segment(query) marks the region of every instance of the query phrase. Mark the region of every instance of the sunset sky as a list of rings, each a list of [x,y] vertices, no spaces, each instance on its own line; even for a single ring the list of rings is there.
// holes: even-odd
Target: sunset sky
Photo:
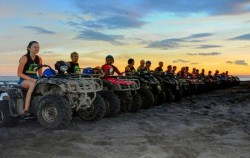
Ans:
[[[240,75],[250,75],[250,0],[201,0],[197,1],[185,0],[83,0],[42,0],[38,1],[30,0],[0,0],[0,51],[2,56],[0,59],[0,76],[7,75],[16,75],[19,58],[26,53],[26,47],[30,41],[35,40],[39,42],[40,46],[40,50],[39,54],[43,59],[43,63],[53,65],[56,61],[61,60],[70,61],[70,52],[74,51],[78,52],[80,56],[79,62],[82,67],[92,67],[104,64],[106,55],[112,54],[115,59],[115,64],[122,72],[127,64],[128,58],[135,58],[135,67],[138,68],[140,59],[151,60],[152,64],[152,69],[156,67],[159,61],[164,61],[164,69],[169,65],[176,65],[179,69],[183,66],[195,67],[200,69],[205,68],[206,71],[219,69],[221,72],[228,70],[231,74]]]

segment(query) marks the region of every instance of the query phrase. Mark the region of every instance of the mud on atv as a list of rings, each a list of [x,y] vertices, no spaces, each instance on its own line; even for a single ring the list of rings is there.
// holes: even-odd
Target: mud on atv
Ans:
[[[72,118],[72,112],[75,111],[82,119],[89,120],[97,119],[102,118],[105,112],[103,99],[96,92],[102,90],[102,86],[101,82],[97,82],[90,78],[75,77],[63,76],[54,74],[53,77],[49,76],[44,76],[38,79],[34,90],[31,97],[30,114],[38,119],[39,123],[49,129],[62,129],[68,126]],[[6,93],[8,95],[0,101],[0,126],[9,126],[16,125],[20,117],[20,112],[24,107],[25,96],[26,92],[24,92],[22,88],[18,86],[5,85],[1,87],[1,91]],[[47,69],[47,71],[52,71],[51,69]]]

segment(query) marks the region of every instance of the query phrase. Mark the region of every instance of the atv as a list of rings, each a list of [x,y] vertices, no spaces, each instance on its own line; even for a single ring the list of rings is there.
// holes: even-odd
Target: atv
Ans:
[[[112,89],[112,83],[109,82],[105,80],[102,80],[103,85],[103,89],[102,90],[97,92],[104,100],[105,104],[105,112],[106,110],[105,116],[110,117],[117,116],[120,111],[121,105],[120,99],[119,98],[114,92]],[[102,71],[101,73],[100,69],[88,67],[87,68],[83,68],[82,73],[83,74],[89,76],[93,78],[100,78],[100,74],[102,74]]]
[[[138,112],[140,109],[142,105],[142,99],[140,95],[139,95],[137,91],[140,89],[140,84],[138,80],[137,79],[129,78],[125,76],[113,76],[114,73],[113,68],[113,67],[109,65],[105,65],[105,69],[107,70],[102,78],[104,84],[106,88],[106,91],[110,91],[111,90],[117,95],[120,100],[121,107],[121,111],[128,112]]]
[[[153,74],[163,85],[163,89],[166,95],[166,99],[168,102],[175,101],[179,101],[183,95],[182,84],[180,80],[173,75],[175,74],[169,73],[165,74],[164,72],[154,72]]]
[[[133,74],[136,76],[137,76],[139,81],[140,81],[141,87],[145,88],[143,89],[148,89],[153,95],[153,99],[148,93],[147,97],[150,97],[146,100],[149,102],[144,104],[149,106],[144,107],[147,108],[151,107],[152,104],[151,103],[153,100],[153,105],[160,105],[164,103],[165,103],[166,97],[165,93],[162,86],[161,82],[158,81],[150,72],[146,71],[141,71],[143,72],[137,72]]]
[[[48,65],[40,65],[40,67],[48,67],[50,68],[45,70],[42,77],[38,78],[35,88],[32,94],[31,100],[30,111],[30,116],[37,118],[41,125],[47,128],[52,129],[62,129],[68,127],[72,118],[72,112],[76,112],[82,119],[89,120],[98,119],[102,117],[105,112],[103,99],[96,92],[102,90],[102,84],[101,84],[90,78],[74,77],[56,74]],[[24,109],[24,104],[25,100],[26,90],[17,85],[14,86],[7,83],[1,86],[1,93],[5,93],[7,94],[0,102],[0,126],[13,126],[17,125],[18,121],[22,115],[19,114],[22,109]],[[63,72],[67,70],[63,64],[60,68]]]

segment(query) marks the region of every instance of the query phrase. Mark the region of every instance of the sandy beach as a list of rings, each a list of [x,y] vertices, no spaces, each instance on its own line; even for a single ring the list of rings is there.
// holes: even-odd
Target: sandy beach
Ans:
[[[89,122],[83,121],[79,118],[74,118],[70,127],[66,130],[57,130],[53,131],[45,129],[35,120],[23,120],[17,127],[11,128],[0,128],[0,157],[5,158],[12,157],[29,158],[34,157],[38,158],[43,157],[52,157],[57,158],[61,157],[98,158],[132,158],[136,157],[143,158],[224,158],[250,158],[250,82],[243,82],[240,86],[216,91],[190,97],[183,98],[180,102],[169,103],[161,106],[154,107],[148,110],[142,110],[138,113],[122,113],[113,118],[105,118],[96,122]]]

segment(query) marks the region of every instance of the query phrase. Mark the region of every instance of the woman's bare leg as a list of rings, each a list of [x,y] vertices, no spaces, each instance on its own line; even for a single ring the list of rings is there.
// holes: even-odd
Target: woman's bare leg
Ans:
[[[29,111],[31,96],[31,95],[35,87],[35,83],[31,81],[27,80],[24,80],[21,85],[22,87],[28,89],[26,96],[25,103],[24,112],[27,111]]]

